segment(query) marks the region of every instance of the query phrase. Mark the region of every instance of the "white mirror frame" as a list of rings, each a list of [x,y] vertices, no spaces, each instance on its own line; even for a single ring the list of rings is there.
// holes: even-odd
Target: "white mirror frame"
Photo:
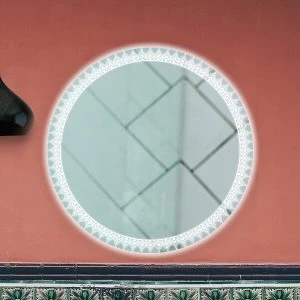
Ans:
[[[124,48],[100,58],[87,66],[69,83],[59,98],[56,106],[52,114],[48,130],[46,147],[47,163],[50,179],[55,195],[69,216],[87,233],[102,242],[124,250],[143,253],[160,253],[180,249],[198,242],[211,235],[231,214],[245,196],[254,167],[254,137],[249,115],[241,97],[231,83],[214,67],[201,58],[184,50],[172,47],[159,45],[139,45],[128,48]],[[237,130],[239,142],[239,162],[236,176],[227,196],[213,214],[208,217],[205,221],[188,231],[172,237],[150,240],[133,238],[119,234],[105,227],[92,218],[79,204],[68,185],[64,174],[61,151],[61,147],[64,128],[69,114],[74,104],[87,87],[106,73],[125,65],[142,61],[163,62],[184,68],[207,81],[221,96],[227,105],[233,117]]]

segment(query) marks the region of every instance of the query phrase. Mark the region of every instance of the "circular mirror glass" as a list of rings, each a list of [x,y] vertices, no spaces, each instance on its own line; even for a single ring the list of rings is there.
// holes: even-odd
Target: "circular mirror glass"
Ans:
[[[51,180],[56,194],[69,215],[87,232],[102,241],[122,249],[139,252],[161,252],[179,249],[199,241],[213,232],[226,220],[245,193],[252,167],[253,153],[253,137],[246,109],[235,89],[222,74],[202,59],[187,52],[163,47],[135,47],[115,52],[94,62],[77,75],[60,97],[50,122],[47,147],[48,151],[48,164]]]

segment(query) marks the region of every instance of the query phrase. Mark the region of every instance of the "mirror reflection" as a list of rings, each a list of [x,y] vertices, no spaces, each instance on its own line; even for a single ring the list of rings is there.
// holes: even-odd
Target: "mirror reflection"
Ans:
[[[104,226],[120,234],[136,238],[151,239],[170,237],[187,231],[205,221],[219,206],[226,197],[235,178],[239,159],[239,146],[236,126],[229,110],[224,101],[218,93],[209,83],[187,70],[171,64],[160,62],[137,62],[120,67],[109,72],[97,79],[82,93],[70,112],[63,132],[62,149],[62,159],[65,176],[70,189],[78,202],[91,217]]]

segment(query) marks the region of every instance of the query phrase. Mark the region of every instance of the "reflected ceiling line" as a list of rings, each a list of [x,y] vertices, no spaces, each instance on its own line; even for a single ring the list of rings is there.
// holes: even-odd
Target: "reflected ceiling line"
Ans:
[[[179,163],[183,165],[197,181],[198,183],[202,185],[202,186],[211,196],[218,204],[222,204],[222,202],[208,186],[194,173],[192,169],[190,169],[188,165],[182,160],[181,159]]]
[[[84,172],[97,186],[111,201],[113,201],[116,206],[119,207],[118,203],[116,201],[110,194],[102,185],[90,172],[80,161],[66,145],[67,144],[62,143],[62,147],[66,152],[73,160]]]
[[[147,114],[148,109],[149,110],[153,107],[169,93],[163,93],[163,94],[159,96],[160,97],[153,101],[155,101],[155,103],[150,103],[152,104],[148,107],[147,111],[145,111],[138,114],[136,119],[127,127],[128,131],[132,132],[130,126],[134,125],[135,122],[140,118]],[[181,83],[184,79],[184,77],[180,77],[178,81],[172,85],[168,91],[169,92],[177,85]],[[154,122],[149,118],[146,119],[152,124],[153,128],[154,127],[160,131],[161,132],[162,132],[161,128]],[[167,144],[176,152],[178,152],[178,148],[174,148],[174,147],[175,146],[170,143]],[[141,141],[140,141],[141,143],[143,142]]]
[[[128,206],[135,200],[139,197],[143,195],[144,193],[145,192],[166,175],[180,163],[180,160],[179,160],[175,162],[161,174],[156,178],[152,181],[145,187],[135,196],[125,204],[122,207],[122,209],[124,209]]]
[[[197,89],[206,82],[204,79],[201,79],[201,81],[197,84],[193,86]]]
[[[173,85],[159,72],[159,71],[155,69],[156,68],[152,66],[152,62],[148,61],[144,62],[144,64],[158,77],[167,85],[170,87],[171,86]]]
[[[62,147],[66,152],[73,160],[92,181],[108,198],[111,201],[120,209],[122,210],[122,209],[118,204],[114,198],[110,195],[102,185],[89,171],[80,161],[72,152],[66,145],[62,143]],[[131,217],[123,211],[123,212],[132,223],[146,238],[150,239],[150,238],[140,227]]]
[[[117,122],[121,127],[125,129],[128,134],[147,152],[160,166],[164,170],[168,169],[167,168],[160,160],[156,158],[152,152],[138,139],[133,133],[126,128],[116,115],[112,112],[110,108],[107,107],[103,102],[96,94],[92,89],[88,88],[86,90],[92,95],[99,104],[103,106],[103,107]]]
[[[237,129],[235,129],[235,131],[231,134],[218,145],[205,157],[194,167],[191,170],[194,172],[200,167],[209,159],[215,154],[229,142],[237,133]]]
[[[196,88],[197,88],[205,82],[206,82],[205,79],[204,79],[195,73],[186,69],[182,67],[178,67],[182,69],[183,73],[187,74],[187,71],[197,76],[201,79],[200,82],[196,83],[196,84],[191,81],[188,77],[189,76],[184,75],[180,76],[173,84],[168,81],[166,77],[161,74],[152,64],[152,62],[146,61],[148,62],[144,62],[155,74],[156,75],[165,83],[169,86],[174,86],[178,81],[183,80],[183,79],[188,81]],[[211,74],[216,71],[213,70],[209,72]]]
[[[200,82],[194,85],[195,88],[197,89],[203,84],[208,81],[206,81],[206,80],[202,78]],[[214,71],[216,70],[210,70],[209,73],[210,75],[216,72]]]
[[[225,114],[213,103],[211,101],[201,90],[202,89],[195,89],[198,94],[206,101],[208,105],[210,105],[213,110],[233,129],[237,129],[236,128],[235,124],[231,122]],[[227,105],[223,99],[222,100],[226,105],[227,108]]]
[[[197,181],[212,197],[218,204],[221,204],[222,202],[206,184],[196,175],[192,169],[190,169],[188,165],[182,160],[177,160],[179,161],[174,162],[167,170],[152,181],[134,197],[121,207],[122,209],[126,209],[126,207],[130,205],[136,199],[141,196],[157,182],[165,176],[173,169],[180,164],[186,168]]]
[[[173,85],[169,87],[159,96],[147,106],[137,115],[129,122],[125,125],[125,128],[127,128],[131,126],[131,124],[132,124],[138,119],[149,109],[153,106],[160,100],[168,93],[178,84],[182,81],[182,78],[179,78]]]

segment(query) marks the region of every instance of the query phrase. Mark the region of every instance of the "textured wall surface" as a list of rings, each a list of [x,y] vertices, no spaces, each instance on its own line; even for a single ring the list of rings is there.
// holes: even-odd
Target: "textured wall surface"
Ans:
[[[107,1],[101,0],[81,1],[77,0],[53,1],[40,0],[17,1],[0,0],[0,73],[7,85],[31,105],[35,115],[35,126],[28,137],[0,138],[0,261],[31,262],[82,262],[115,263],[294,263],[300,262],[299,174],[300,162],[299,157],[300,139],[298,86],[300,63],[300,23],[298,15],[300,5],[299,1],[190,1]],[[192,51],[211,61],[229,77],[244,96],[255,126],[257,142],[257,166],[252,185],[246,198],[232,217],[218,232],[201,244],[173,253],[156,256],[139,256],[115,250],[96,242],[80,231],[64,213],[54,196],[48,181],[44,157],[44,143],[48,121],[54,104],[61,91],[74,74],[89,62],[105,52],[134,43],[162,43],[182,47]]]

